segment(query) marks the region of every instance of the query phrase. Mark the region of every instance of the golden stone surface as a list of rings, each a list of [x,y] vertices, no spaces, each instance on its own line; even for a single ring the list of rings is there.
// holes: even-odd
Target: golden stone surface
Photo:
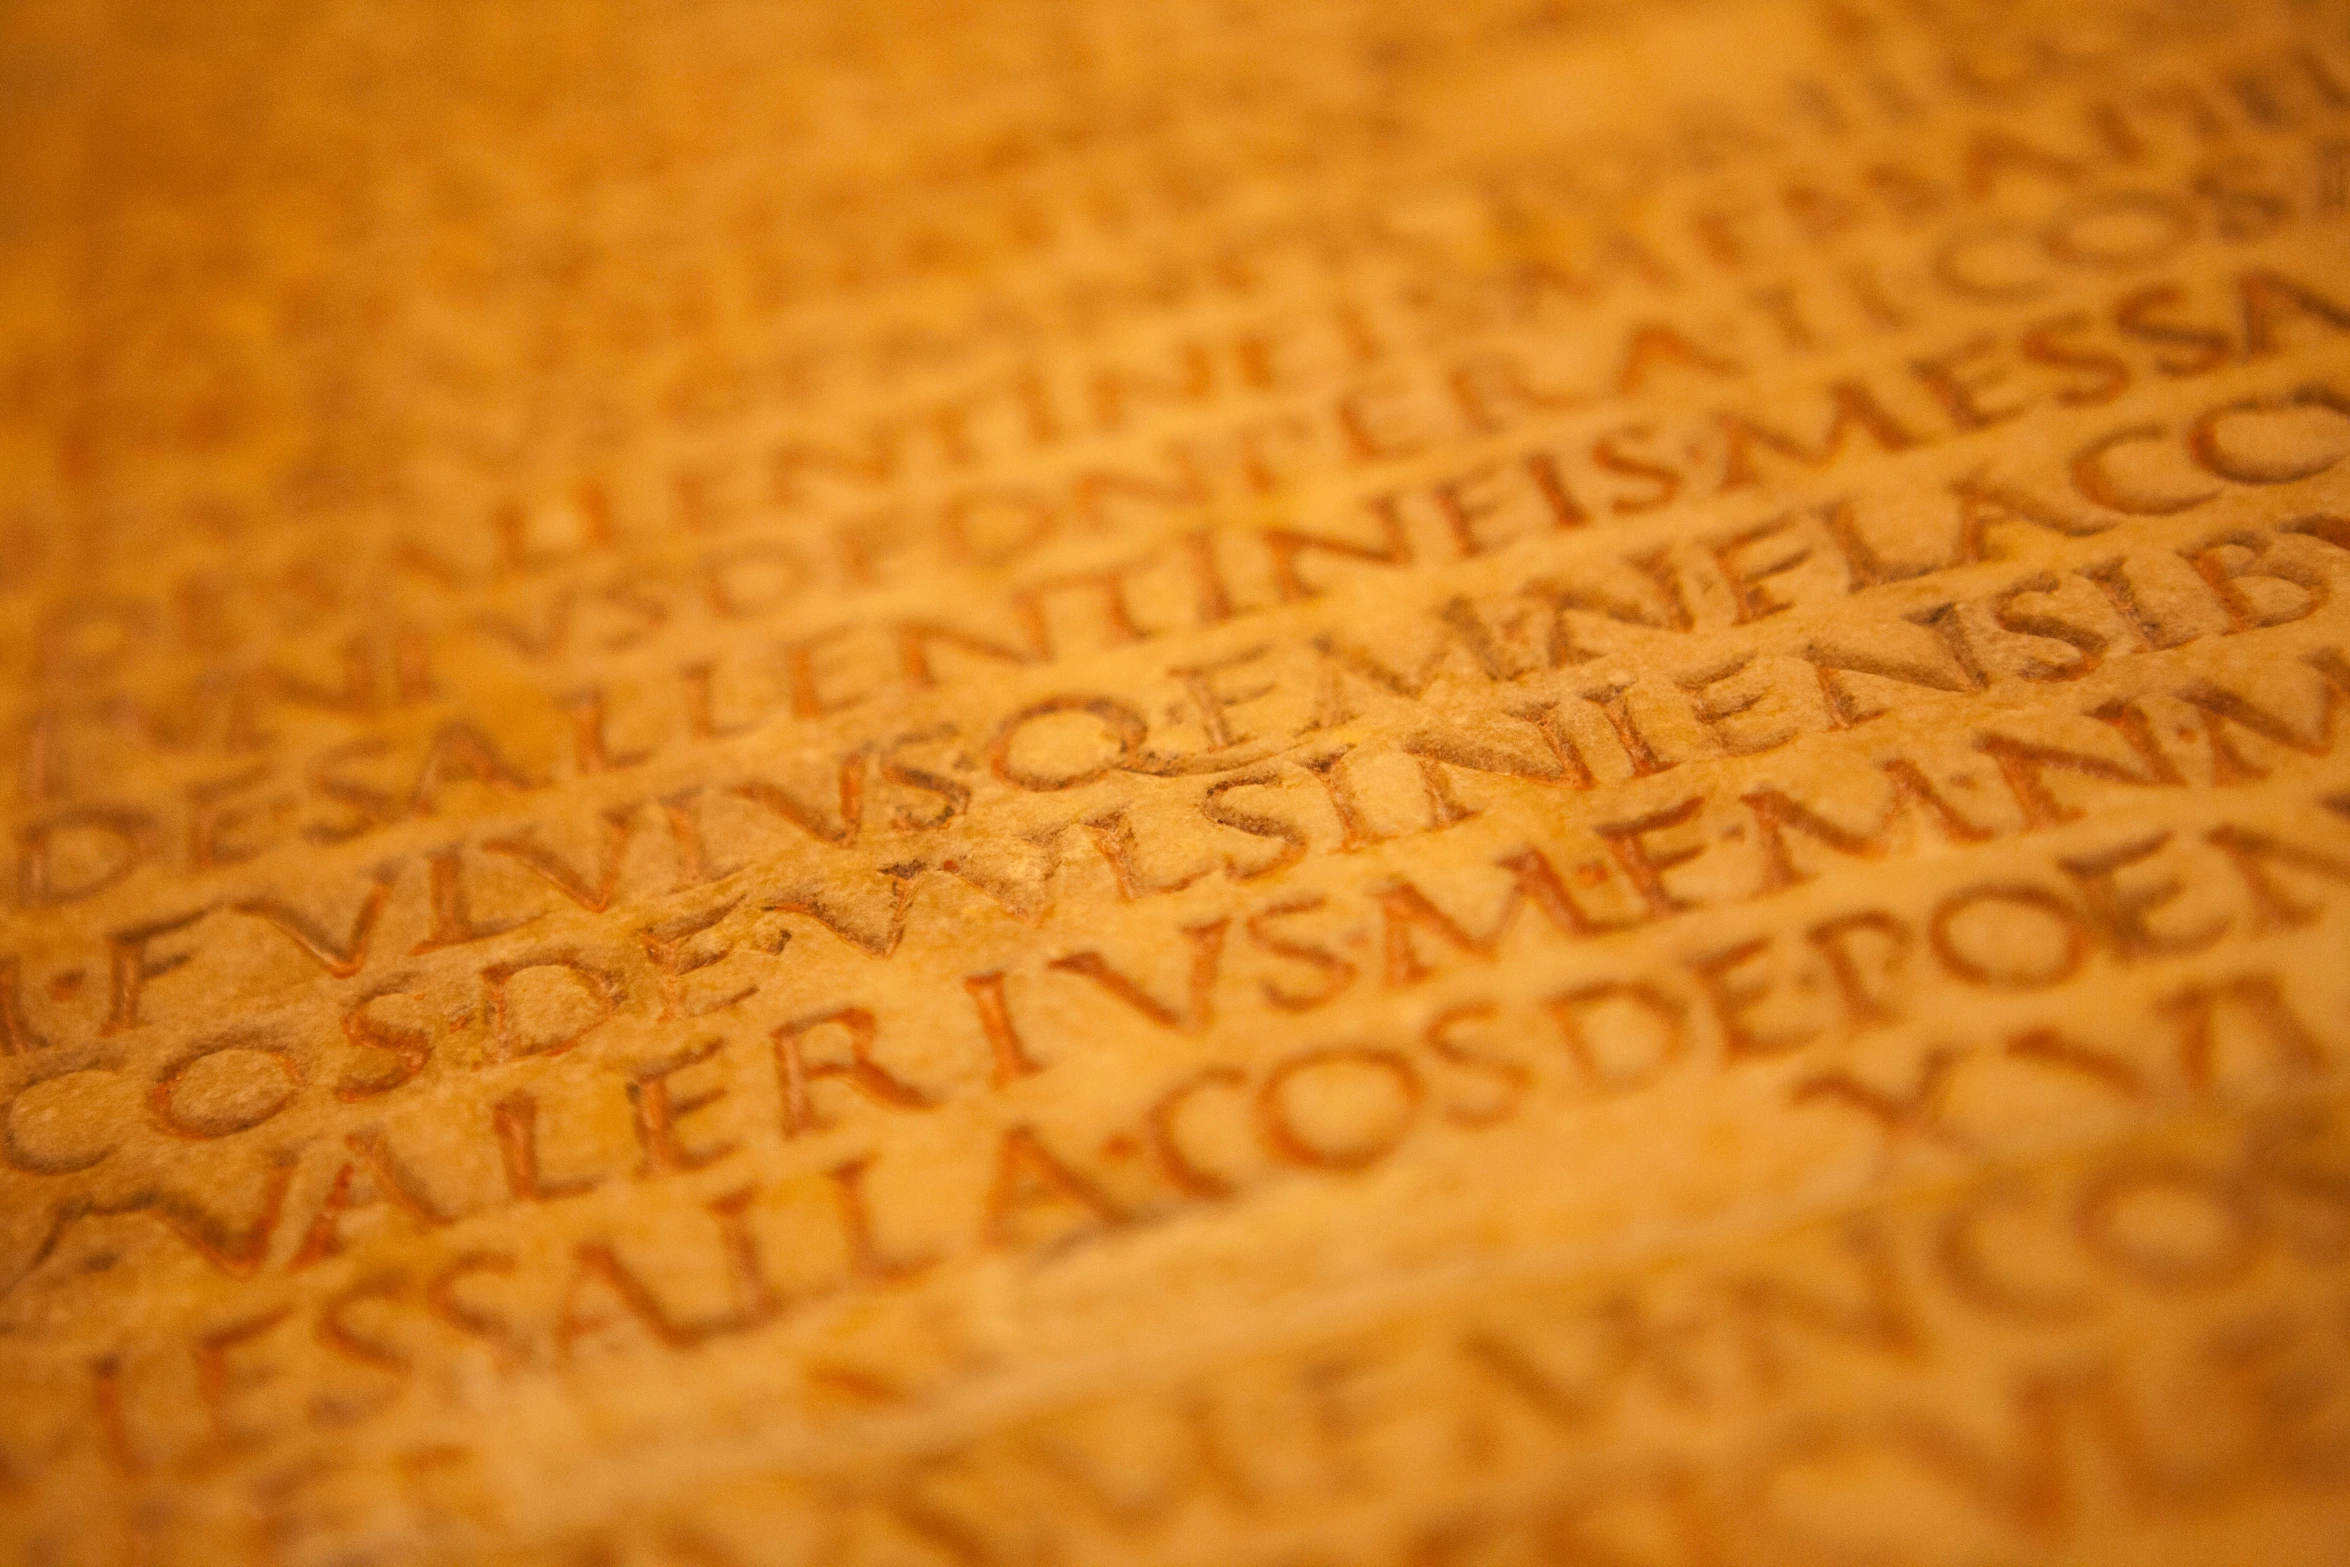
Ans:
[[[28,1567],[1425,1567],[2303,1563],[2350,1560],[2350,880],[2350,7],[1966,0],[855,4],[18,4],[0,10],[0,616],[12,884],[0,924],[0,1562]]]

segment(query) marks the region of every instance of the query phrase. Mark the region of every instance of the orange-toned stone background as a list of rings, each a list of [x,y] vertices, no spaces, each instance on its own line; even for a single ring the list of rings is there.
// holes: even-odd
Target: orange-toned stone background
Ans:
[[[586,1567],[2331,1561],[2350,1547],[2350,1156],[2341,1119],[2350,799],[2337,748],[2350,687],[2350,16],[2338,5],[1789,4],[565,4],[14,5],[0,15],[0,625],[11,886],[0,919],[0,1559],[29,1567],[506,1562]]]

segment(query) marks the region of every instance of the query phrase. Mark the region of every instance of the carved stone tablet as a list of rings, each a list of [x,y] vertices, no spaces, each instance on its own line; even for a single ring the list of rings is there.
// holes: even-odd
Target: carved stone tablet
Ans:
[[[24,0],[0,9],[0,606],[8,887],[0,919],[0,1567],[1953,1567],[2350,1561],[2350,8],[2336,0],[1462,0],[427,4]]]

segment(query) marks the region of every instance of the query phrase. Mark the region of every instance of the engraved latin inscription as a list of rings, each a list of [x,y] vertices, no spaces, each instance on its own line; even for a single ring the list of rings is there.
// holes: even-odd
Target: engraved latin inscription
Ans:
[[[2350,1036],[2350,14],[2334,3],[2168,8],[1836,1],[944,9],[888,4],[221,14],[204,25],[32,3],[0,19],[7,241],[0,243],[0,736],[0,1562],[46,1567],[1388,1564],[2334,1560],[2350,1551],[2344,1098]]]

